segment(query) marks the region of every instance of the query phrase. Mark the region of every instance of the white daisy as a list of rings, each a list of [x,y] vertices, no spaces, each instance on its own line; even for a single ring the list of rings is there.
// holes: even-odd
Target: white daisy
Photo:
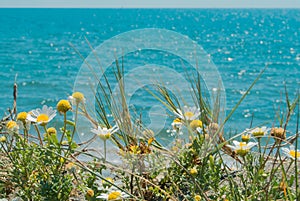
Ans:
[[[290,148],[291,149],[286,148],[282,148],[282,150],[284,154],[285,155],[290,158],[295,159],[297,158],[298,160],[300,157],[300,152],[297,148],[297,150],[295,150],[295,147],[291,145]]]
[[[226,145],[231,148],[239,155],[244,156],[249,152],[251,148],[257,145],[259,143],[253,142],[248,142],[250,143],[243,142],[233,141],[234,146],[230,145]]]
[[[56,115],[56,110],[52,110],[54,109],[45,105],[41,108],[43,109],[38,108],[28,113],[27,118],[28,121],[36,123],[41,125],[45,125],[49,123]]]
[[[105,127],[101,128],[103,127],[99,126],[98,127],[97,129],[91,129],[91,133],[92,132],[97,135],[103,140],[105,141],[105,140],[109,139],[111,135],[119,130],[118,126],[116,124],[115,126],[109,129]]]
[[[167,130],[167,133],[171,133],[171,136],[179,135],[183,134],[181,130],[182,129],[182,125],[183,125],[181,121],[181,119],[177,118],[171,123],[172,128]]]
[[[257,127],[253,129],[247,129],[246,131],[254,136],[254,137],[259,138],[264,137],[262,136],[266,135],[269,130],[266,126],[262,126],[264,127]]]
[[[171,126],[172,124],[173,129],[178,130],[180,130],[182,127],[182,123],[180,119],[176,118],[172,123]]]
[[[184,106],[182,111],[179,109],[178,108],[175,112],[174,110],[174,114],[180,118],[181,119],[183,119],[189,121],[194,120],[199,117],[201,113],[200,114],[200,109],[195,107],[192,107]]]
[[[123,192],[116,190],[114,191],[112,191],[107,193],[103,193],[99,196],[95,197],[97,198],[105,200],[115,201],[119,200],[123,200],[125,198],[129,197],[129,195]]]

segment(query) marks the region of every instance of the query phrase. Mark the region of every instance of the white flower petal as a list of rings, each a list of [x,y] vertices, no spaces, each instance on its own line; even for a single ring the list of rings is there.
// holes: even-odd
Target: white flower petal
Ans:
[[[282,152],[283,151],[285,155],[289,156],[289,152],[291,151],[287,148],[282,148]]]
[[[298,150],[299,149],[295,150],[295,147],[292,145],[291,144],[289,149],[287,148],[281,148],[281,149],[283,152],[283,154],[292,159],[295,159],[295,156],[297,156],[298,159],[300,151]],[[292,151],[296,152],[294,153],[295,155],[291,155],[291,151]]]
[[[236,147],[240,146],[240,142],[239,142],[235,140],[234,139],[233,143]]]
[[[203,133],[203,129],[200,127],[198,127],[196,128],[197,132],[202,133]]]
[[[43,105],[42,110],[43,113],[47,111],[48,111],[48,106],[47,105]]]
[[[247,144],[247,148],[250,149],[258,144],[257,142],[250,142]]]
[[[36,118],[33,117],[29,114],[28,114],[26,119],[29,121],[34,122],[38,121],[36,119]]]
[[[100,194],[102,195],[95,197],[101,199],[106,199],[107,201],[108,197],[108,194],[102,194],[104,193]]]
[[[98,134],[98,130],[96,129],[91,129],[91,132],[95,134]]]
[[[228,147],[234,150],[238,149],[237,148],[236,146],[228,145],[227,144]]]

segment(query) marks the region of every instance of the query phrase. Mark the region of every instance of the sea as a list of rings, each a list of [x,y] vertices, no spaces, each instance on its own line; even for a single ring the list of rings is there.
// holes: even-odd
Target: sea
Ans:
[[[60,99],[65,99],[73,92],[74,84],[86,57],[91,54],[91,46],[96,48],[110,39],[128,32],[155,29],[163,30],[178,34],[193,41],[201,47],[209,59],[209,63],[215,67],[221,78],[226,94],[226,102],[225,111],[227,115],[233,109],[262,70],[267,66],[263,74],[246,97],[228,120],[225,126],[228,135],[232,135],[250,127],[265,125],[271,127],[280,125],[280,117],[285,119],[287,111],[286,95],[291,102],[299,95],[300,77],[300,9],[39,9],[27,9],[0,8],[0,15],[0,109],[0,116],[4,116],[13,105],[13,86],[16,81],[18,86],[17,107],[18,111],[27,111],[47,105],[54,107]],[[147,123],[147,110],[153,103],[153,98],[144,98],[152,94],[139,92],[135,96],[137,106],[137,111],[142,111]],[[133,63],[141,63],[145,61],[136,61],[138,52],[156,51],[137,47],[136,51],[124,56],[124,68],[126,73],[138,66]],[[292,114],[288,128],[288,135],[296,134],[299,116],[299,108]],[[152,53],[145,63],[150,63],[168,66],[168,61],[161,62],[164,57],[157,51]],[[184,70],[172,67],[171,75],[189,72],[191,65],[185,65]],[[167,78],[169,83],[178,82],[168,75],[160,74],[159,79]]]

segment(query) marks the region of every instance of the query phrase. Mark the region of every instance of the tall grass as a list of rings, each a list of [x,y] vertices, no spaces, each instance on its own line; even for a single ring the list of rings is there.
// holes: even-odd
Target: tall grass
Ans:
[[[133,117],[126,98],[126,84],[124,80],[124,67],[123,60],[116,59],[113,71],[115,86],[104,73],[102,78],[98,77],[93,66],[84,60],[91,70],[91,74],[98,82],[98,90],[93,92],[96,99],[96,114],[90,114],[88,103],[73,94],[69,102],[58,103],[57,109],[64,117],[62,128],[51,128],[51,122],[43,123],[29,121],[27,117],[22,120],[17,112],[17,96],[15,96],[15,104],[9,115],[1,120],[1,150],[0,193],[2,197],[18,197],[25,200],[136,200],[299,200],[299,153],[298,149],[299,121],[299,92],[293,101],[285,91],[286,113],[271,128],[263,130],[260,126],[254,125],[228,139],[225,127],[230,118],[261,77],[266,68],[264,68],[226,117],[222,118],[225,109],[220,107],[221,96],[219,92],[211,100],[204,94],[200,74],[190,75],[186,71],[186,79],[190,82],[192,90],[191,96],[194,101],[187,107],[184,103],[184,98],[169,90],[160,82],[153,83],[154,89],[145,89],[166,107],[169,118],[174,122],[163,130],[164,135],[175,135],[175,141],[169,146],[163,146],[157,138],[158,134],[146,128],[139,116]],[[78,115],[82,115],[90,121],[90,128],[98,131],[87,133],[92,134],[90,139],[80,144],[74,140]],[[112,142],[116,157],[119,161],[111,161],[106,155],[108,141]],[[286,137],[288,123],[292,117],[297,118],[297,126],[290,136]],[[103,71],[98,55],[94,51],[98,64],[98,71]],[[68,118],[66,113],[74,113],[74,120]],[[82,155],[88,157],[90,161],[81,160]],[[115,97],[113,86],[120,93]],[[90,144],[97,142],[99,147],[91,147]],[[36,131],[29,129],[27,125],[33,125]],[[296,148],[284,149],[293,144]],[[71,103],[70,107],[64,108]]]

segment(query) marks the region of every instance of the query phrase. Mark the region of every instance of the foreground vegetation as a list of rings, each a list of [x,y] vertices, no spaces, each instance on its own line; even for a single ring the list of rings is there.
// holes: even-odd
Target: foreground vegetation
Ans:
[[[246,97],[246,93],[225,119],[221,120],[219,116],[220,112],[217,96],[214,107],[210,107],[201,94],[200,75],[196,75],[192,82],[194,105],[187,106],[181,105],[179,98],[170,93],[164,86],[157,85],[154,92],[150,91],[168,110],[172,122],[165,134],[175,136],[174,142],[169,146],[162,146],[157,138],[157,134],[145,127],[138,118],[133,118],[124,98],[124,84],[122,80],[122,67],[117,67],[115,71],[115,78],[121,93],[121,98],[112,98],[110,91],[111,84],[105,78],[97,94],[97,115],[89,113],[83,92],[76,92],[57,103],[56,109],[47,106],[26,112],[16,112],[16,95],[14,107],[9,115],[2,119],[1,123],[0,152],[0,197],[11,199],[28,200],[196,200],[296,200],[300,198],[299,176],[298,123],[294,131],[288,131],[287,126],[293,113],[299,119],[299,94],[292,102],[286,94],[286,112],[270,129],[263,125],[245,128],[244,132],[235,134],[231,139],[224,139],[224,126],[241,101]],[[91,137],[88,141],[79,143],[75,141],[77,120],[79,115],[85,116],[90,122],[90,131]],[[114,153],[118,161],[110,161],[108,157],[109,141],[118,150]],[[57,117],[58,113],[64,117],[60,128],[51,126],[52,120]],[[89,145],[96,141],[102,146],[97,150]],[[249,89],[256,83],[256,79]]]

